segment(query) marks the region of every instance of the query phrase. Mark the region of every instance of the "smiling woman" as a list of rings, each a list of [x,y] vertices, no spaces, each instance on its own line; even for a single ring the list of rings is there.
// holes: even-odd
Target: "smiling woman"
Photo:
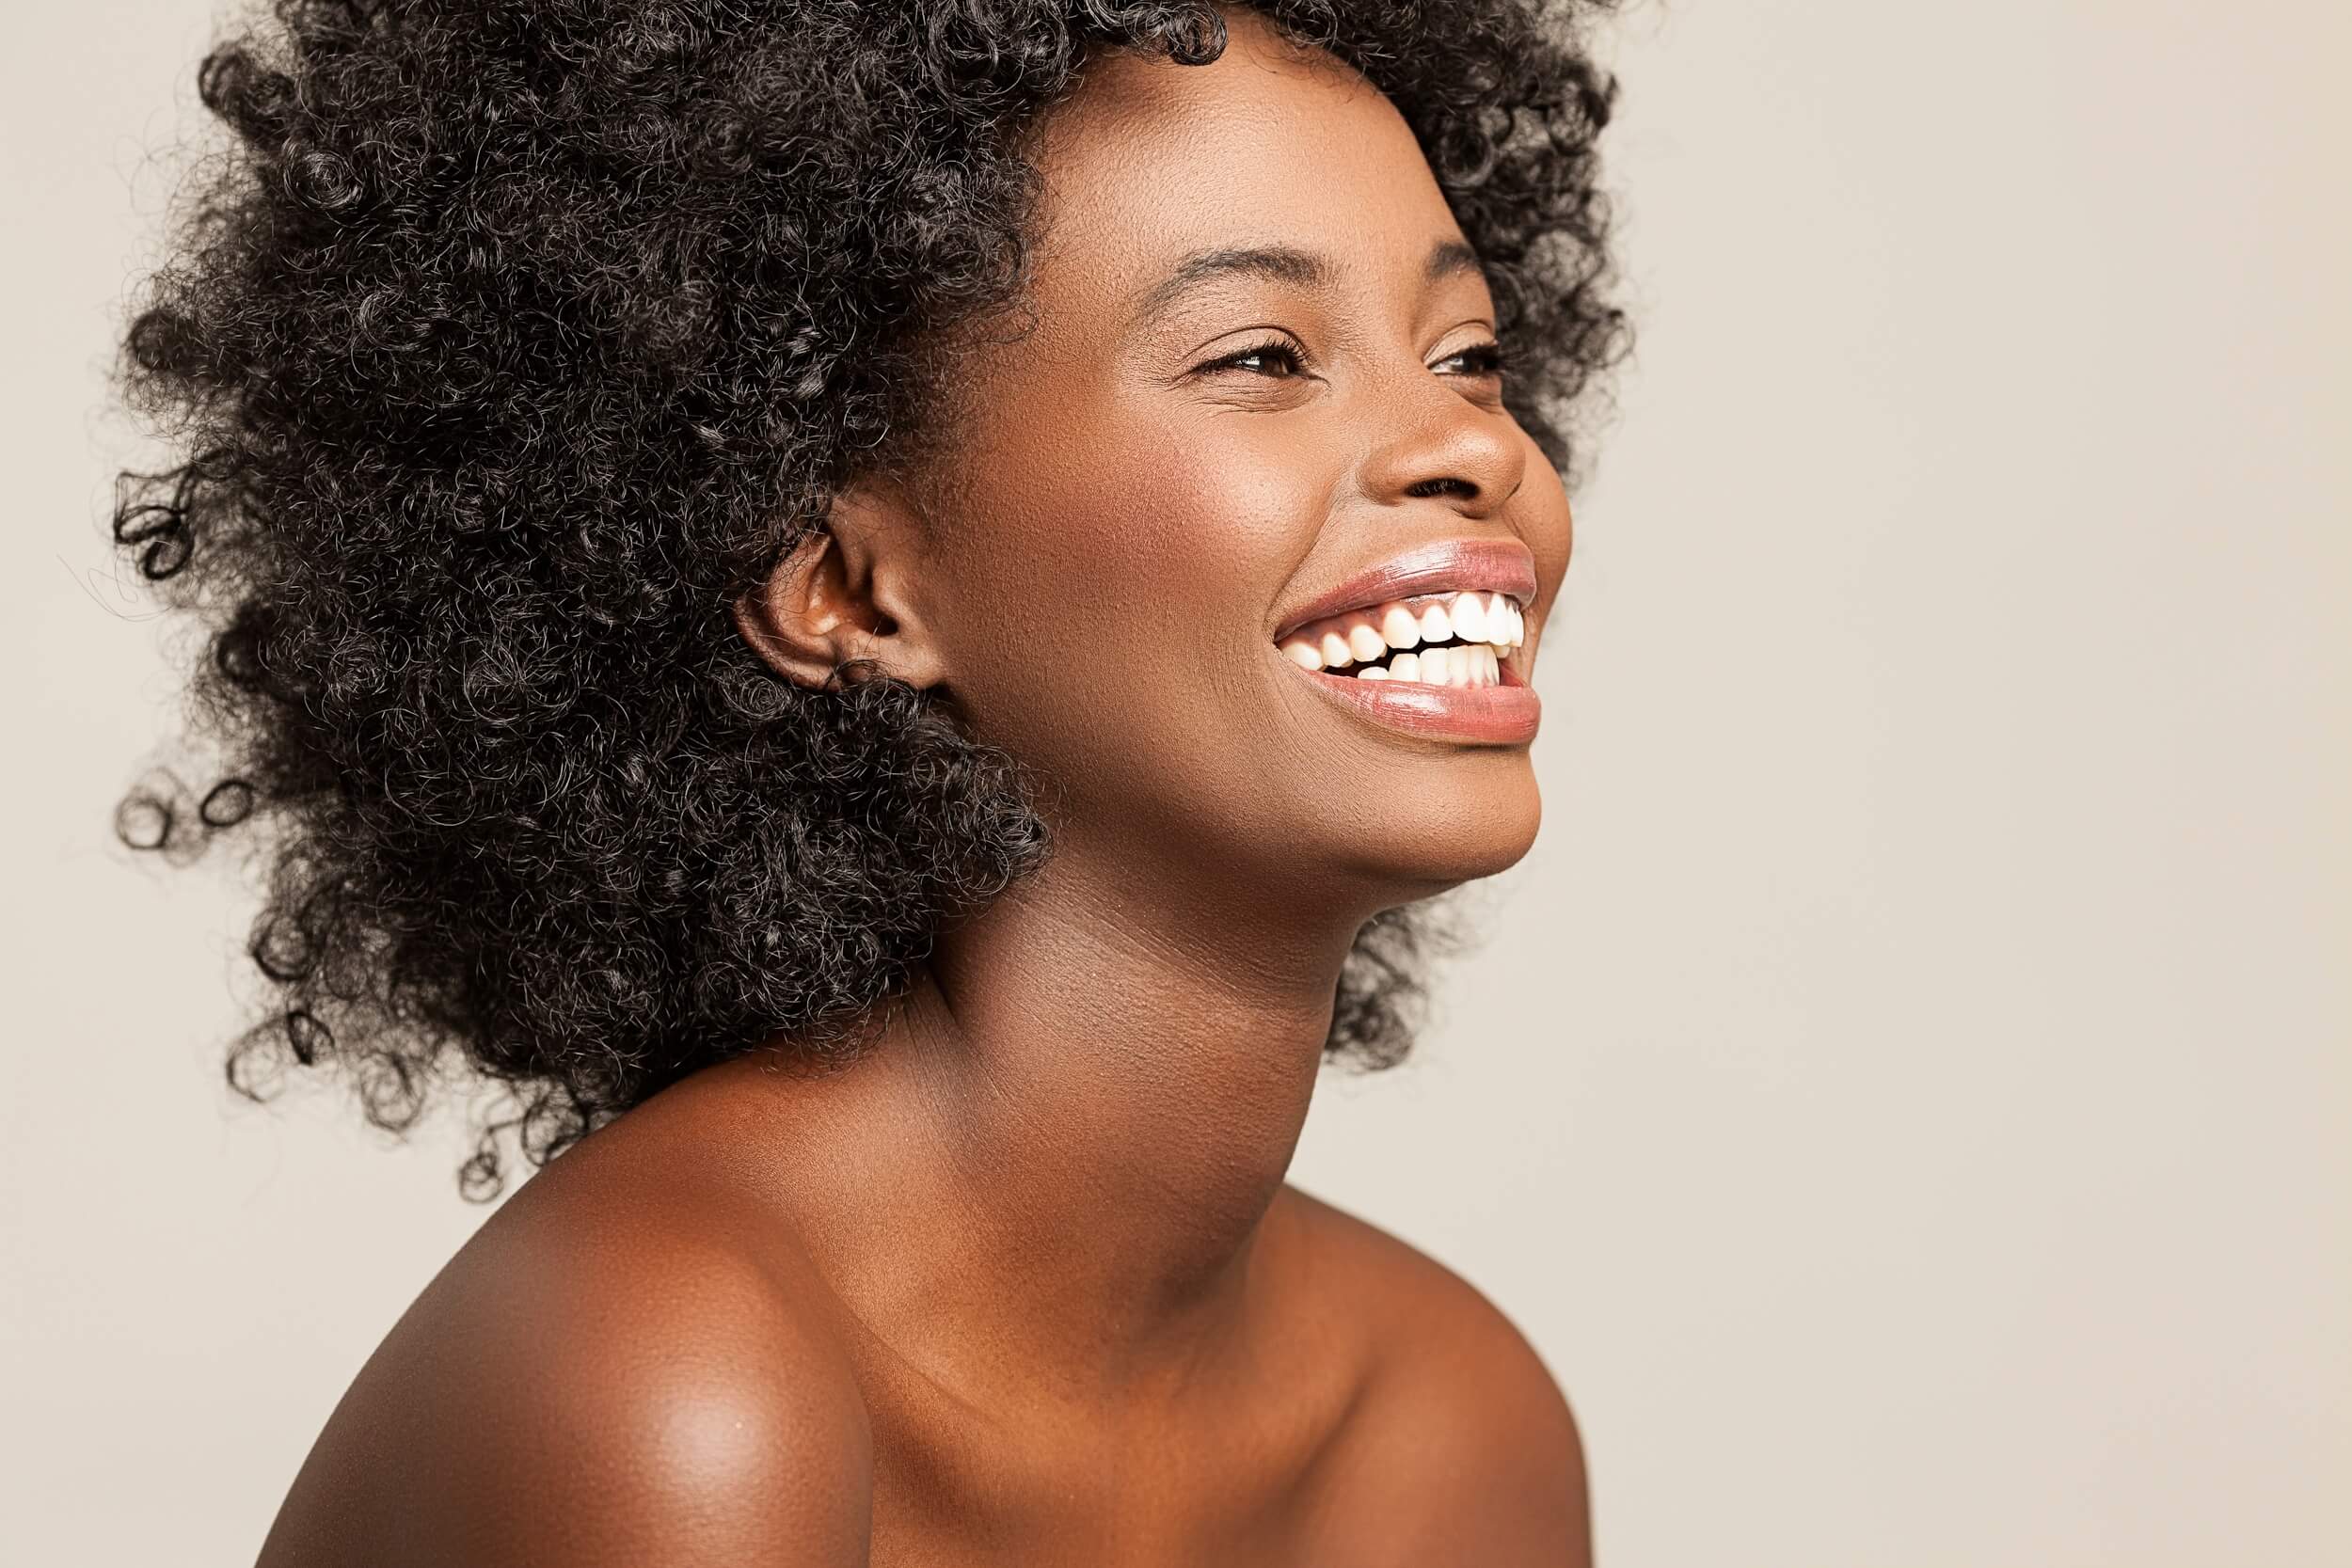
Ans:
[[[243,824],[263,831],[275,882],[252,951],[284,1003],[231,1053],[233,1080],[258,1094],[290,1067],[342,1066],[380,1123],[404,1126],[453,1071],[512,1091],[467,1176],[495,1191],[503,1131],[545,1166],[430,1285],[357,1379],[285,1502],[265,1562],[1578,1561],[1586,1553],[1581,1461],[1565,1402],[1513,1326],[1444,1269],[1282,1182],[1322,1060],[1395,1061],[1409,1042],[1422,900],[1519,860],[1537,831],[1535,657],[1569,555],[1570,404],[1620,345],[1593,152],[1611,98],[1559,8],[1524,4],[702,3],[280,3],[279,24],[214,55],[203,91],[242,141],[130,334],[128,386],[187,443],[183,467],[126,490],[117,533],[152,580],[212,629],[199,686],[230,771],[199,803],[134,796],[125,836],[167,850]]]

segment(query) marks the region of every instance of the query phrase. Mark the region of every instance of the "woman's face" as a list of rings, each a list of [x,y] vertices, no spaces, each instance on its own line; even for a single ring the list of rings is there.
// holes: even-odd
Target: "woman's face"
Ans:
[[[1271,883],[1369,911],[1509,865],[1530,846],[1540,810],[1529,756],[1534,649],[1570,554],[1570,514],[1557,473],[1501,404],[1501,380],[1480,350],[1494,340],[1494,304],[1409,129],[1388,101],[1327,57],[1297,53],[1246,12],[1232,13],[1231,47],[1207,68],[1109,55],[1049,122],[1035,151],[1047,185],[1025,333],[995,332],[964,372],[961,421],[921,491],[930,500],[918,603],[947,686],[976,731],[1055,781],[1059,853],[1085,852],[1147,877],[1260,895]],[[1417,658],[1366,680],[1355,672],[1431,630],[1431,605],[1460,620],[1458,590],[1479,591],[1470,650]],[[1305,667],[1344,650],[1339,673]]]

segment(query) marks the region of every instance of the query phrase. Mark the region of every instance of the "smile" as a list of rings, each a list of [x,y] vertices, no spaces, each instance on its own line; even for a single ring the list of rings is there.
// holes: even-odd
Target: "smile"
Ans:
[[[1290,611],[1272,639],[1282,659],[1329,700],[1383,727],[1438,740],[1513,747],[1532,741],[1540,722],[1540,701],[1529,683],[1525,608],[1538,590],[1534,558],[1524,544],[1511,539],[1438,541],[1373,566]]]
[[[1462,591],[1414,595],[1366,607],[1297,626],[1279,643],[1281,654],[1302,669],[1368,681],[1395,681],[1444,688],[1497,687],[1505,684],[1504,673],[1513,652],[1524,641],[1524,615],[1513,596],[1500,592]]]
[[[1506,747],[1533,740],[1540,721],[1540,701],[1516,662],[1524,636],[1524,618],[1516,600],[1507,594],[1465,591],[1396,599],[1300,626],[1283,639],[1279,650],[1317,689],[1378,724],[1431,738]]]

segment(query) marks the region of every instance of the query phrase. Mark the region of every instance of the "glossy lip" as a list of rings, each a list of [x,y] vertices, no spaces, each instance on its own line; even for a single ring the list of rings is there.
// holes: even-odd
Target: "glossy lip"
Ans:
[[[1438,687],[1410,681],[1371,681],[1305,670],[1278,655],[1281,667],[1311,682],[1331,698],[1384,724],[1423,736],[1508,746],[1531,742],[1539,728],[1541,705],[1536,693],[1509,664],[1502,666],[1502,685],[1486,688]]]
[[[1408,551],[1355,575],[1286,616],[1271,639],[1277,645],[1301,626],[1330,616],[1416,594],[1472,590],[1502,593],[1517,600],[1523,611],[1529,609],[1536,588],[1534,560],[1527,545],[1515,538],[1438,542]]]

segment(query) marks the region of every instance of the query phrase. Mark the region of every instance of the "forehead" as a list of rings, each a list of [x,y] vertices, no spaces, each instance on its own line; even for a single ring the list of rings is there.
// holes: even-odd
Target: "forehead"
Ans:
[[[1132,307],[1188,257],[1229,247],[1282,246],[1330,256],[1359,282],[1420,276],[1433,243],[1460,233],[1410,129],[1392,104],[1357,72],[1326,54],[1295,45],[1247,12],[1232,12],[1228,49],[1209,66],[1180,66],[1157,56],[1109,53],[1091,64],[1076,94],[1050,117],[1031,152],[1045,182],[1033,283],[1038,296],[1062,306]]]

